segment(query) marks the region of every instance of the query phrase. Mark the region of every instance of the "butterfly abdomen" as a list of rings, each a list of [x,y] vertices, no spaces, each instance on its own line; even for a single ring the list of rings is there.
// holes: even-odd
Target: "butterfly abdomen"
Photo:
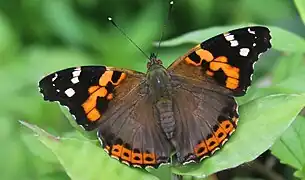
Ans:
[[[170,77],[165,68],[161,65],[152,61],[152,63],[150,66],[148,70],[147,77],[147,82],[149,87],[149,91],[150,97],[154,103],[154,109],[156,113],[156,118],[158,119],[158,123],[164,134],[166,135],[167,139],[172,139],[174,133],[175,125],[175,121],[173,112],[172,93],[172,86]]]
[[[172,102],[170,99],[160,99],[155,105],[155,107],[158,113],[159,124],[161,128],[165,134],[167,138],[168,139],[172,139],[173,135],[174,135],[175,125],[176,123],[174,118]]]

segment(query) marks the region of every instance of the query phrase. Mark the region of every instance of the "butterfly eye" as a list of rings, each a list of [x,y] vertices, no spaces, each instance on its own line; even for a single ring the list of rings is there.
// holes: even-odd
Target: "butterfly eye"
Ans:
[[[162,65],[163,63],[159,58],[157,61],[158,64]]]

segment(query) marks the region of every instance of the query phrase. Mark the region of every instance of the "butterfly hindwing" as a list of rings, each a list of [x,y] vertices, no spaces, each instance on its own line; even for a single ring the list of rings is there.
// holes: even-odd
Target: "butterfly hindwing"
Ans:
[[[109,110],[104,115],[98,129],[98,135],[104,149],[113,157],[120,160],[123,163],[137,167],[157,167],[161,164],[168,163],[170,158],[170,154],[172,150],[172,146],[171,145],[162,132],[158,124],[158,118],[153,110],[153,102],[150,96],[145,82],[136,87],[125,96],[120,99],[120,103],[114,101],[109,103]]]
[[[185,55],[171,65],[168,69],[171,73],[180,74],[184,76],[194,77],[191,66],[196,67],[201,67],[205,74],[215,79],[217,83],[231,90],[235,96],[243,96],[251,83],[251,77],[253,73],[253,66],[261,54],[268,50],[271,46],[270,40],[271,38],[269,29],[265,27],[256,26],[238,29],[224,33],[207,40],[196,46]],[[186,65],[189,65],[189,70],[186,70]]]
[[[211,82],[206,82],[202,86],[202,81],[198,81],[176,76],[172,76],[173,90],[174,115],[176,122],[176,129],[175,133],[180,135],[174,136],[172,141],[175,146],[177,159],[179,163],[186,164],[190,162],[198,162],[206,157],[210,156],[224,144],[235,130],[239,116],[237,110],[237,104],[232,96],[228,96],[227,94],[223,94],[223,89],[214,87],[213,83],[208,85]]]
[[[121,95],[122,91],[115,92],[115,89],[119,86],[126,87],[126,84],[133,86],[146,76],[140,73],[134,73],[104,66],[83,66],[81,67],[77,67],[65,69],[51,74],[43,78],[39,83],[39,87],[40,91],[43,95],[45,100],[50,101],[56,101],[69,108],[70,113],[74,116],[77,123],[87,130],[91,130],[97,127],[99,119],[103,116],[103,113],[107,110],[109,102],[116,96]],[[128,91],[128,88],[124,89]]]

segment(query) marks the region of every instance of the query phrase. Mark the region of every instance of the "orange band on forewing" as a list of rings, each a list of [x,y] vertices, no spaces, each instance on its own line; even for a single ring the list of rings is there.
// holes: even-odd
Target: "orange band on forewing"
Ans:
[[[239,68],[234,67],[228,64],[220,62],[214,62],[214,61],[210,63],[210,69],[214,71],[219,71],[217,70],[222,69],[227,76],[230,77],[237,79],[239,79]]]
[[[96,107],[97,99],[99,97],[105,97],[107,95],[107,91],[105,87],[102,87],[96,91],[92,94],[90,96],[82,105],[83,108],[86,114],[88,114],[92,109]]]
[[[99,80],[99,85],[101,86],[105,86],[110,82],[114,85],[116,86],[117,85],[121,83],[121,81],[122,81],[126,78],[127,74],[122,72],[118,80],[116,81],[118,82],[113,82],[112,79],[113,75],[113,71],[109,70],[110,71],[107,71],[103,74]]]
[[[127,75],[125,74],[127,73],[122,73],[120,77],[116,83],[115,83],[111,81],[113,85],[117,85],[121,83],[121,81],[125,79]]]
[[[92,87],[89,87],[88,91],[91,95],[93,93],[101,87],[99,86],[91,86]]]
[[[234,89],[233,90],[237,88],[238,88],[239,84],[239,80],[229,77],[228,77],[226,81],[226,87],[230,89]]]
[[[184,59],[187,64],[190,64],[196,66],[200,66],[201,65],[201,61],[198,63],[196,63],[188,57],[187,57]]]
[[[101,115],[97,109],[95,108],[93,108],[87,115],[88,120],[93,121],[94,121],[98,120],[101,116]]]
[[[198,63],[197,63],[188,56],[184,59],[187,64],[190,64],[195,66],[199,66],[201,65],[203,60],[206,60],[204,61],[209,62],[213,60],[214,58],[212,54],[208,51],[203,49],[199,49],[195,51],[192,53],[196,53],[200,58],[200,62]]]
[[[208,51],[203,49],[200,49],[196,51],[196,53],[199,57],[200,55],[201,60],[200,63],[201,65],[202,60],[204,60],[208,62],[212,61],[214,58],[212,54]]]
[[[102,86],[106,86],[108,83],[109,81],[110,83],[113,75],[113,71],[105,71],[103,75],[100,77],[99,81],[99,85]]]
[[[225,56],[221,56],[217,57],[214,61],[221,62],[225,63],[229,61],[228,60]]]

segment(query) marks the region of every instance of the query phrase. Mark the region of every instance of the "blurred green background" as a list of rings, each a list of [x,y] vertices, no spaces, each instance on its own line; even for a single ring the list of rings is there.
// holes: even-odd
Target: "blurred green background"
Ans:
[[[145,72],[147,59],[106,20],[111,15],[116,22],[147,54],[156,50],[152,43],[158,41],[163,24],[166,20],[168,8],[168,1],[160,0],[11,0],[0,0],[0,80],[1,84],[0,97],[0,138],[1,142],[0,155],[0,179],[7,180],[13,179],[32,180],[65,179],[69,178],[53,156],[40,157],[41,155],[50,153],[38,141],[34,141],[26,129],[19,124],[18,120],[28,121],[39,126],[56,135],[61,135],[74,130],[56,104],[44,102],[37,89],[37,84],[41,77],[54,71],[73,66],[99,64],[122,67]],[[305,28],[294,2],[289,0],[183,0],[176,0],[169,22],[165,31],[164,40],[176,37],[191,31],[216,26],[250,23],[277,26],[299,35],[305,38]],[[290,58],[291,54],[287,54],[273,50],[256,65],[255,82],[261,86],[267,86],[288,77],[279,70],[276,76],[270,77],[270,72],[278,65],[282,58]],[[168,65],[194,45],[188,43],[183,45],[172,47],[161,48],[159,54],[165,65]],[[295,61],[300,61],[304,64],[304,55],[300,55]]]

